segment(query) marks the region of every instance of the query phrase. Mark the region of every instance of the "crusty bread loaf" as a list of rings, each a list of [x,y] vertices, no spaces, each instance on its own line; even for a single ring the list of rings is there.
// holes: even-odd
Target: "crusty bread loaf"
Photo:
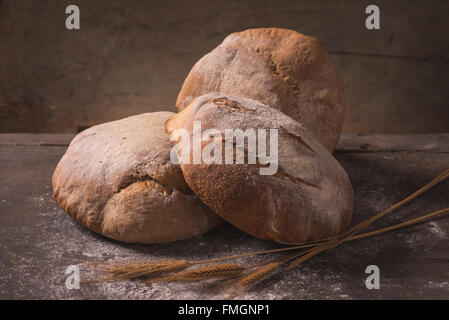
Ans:
[[[303,124],[310,134],[332,152],[338,142],[343,124],[345,109],[343,82],[336,71],[327,52],[316,38],[306,36],[292,30],[275,28],[259,28],[231,34],[219,46],[199,60],[194,66],[188,75],[177,98],[176,106],[181,110],[188,106],[194,98],[207,93],[216,91],[244,98],[250,98],[277,108],[289,116]]]
[[[53,175],[54,196],[59,205],[75,219],[90,229],[103,235],[123,242],[147,244],[179,240],[204,233],[219,223],[221,219],[208,208],[197,198],[186,184],[179,166],[172,163],[169,154],[172,146],[164,129],[164,122],[174,114],[169,111],[143,114],[91,127],[75,137],[59,163]]]
[[[165,126],[173,141],[179,143],[179,158],[184,176],[188,184],[201,200],[223,218],[232,224],[256,237],[290,244],[318,240],[336,235],[349,223],[353,209],[353,190],[347,174],[326,148],[308,134],[301,124],[275,109],[254,100],[239,98],[219,93],[210,93],[197,98],[185,109],[168,120]],[[195,136],[192,131],[194,121],[199,121],[202,133],[213,127],[223,134],[226,129],[278,129],[278,167],[276,173],[269,175],[260,175],[261,163],[251,164],[227,164],[207,163],[194,164],[192,160],[193,140]],[[235,153],[235,142],[217,137],[208,142],[203,136],[202,149],[211,143],[218,143],[224,147],[228,143],[233,144]],[[179,135],[175,134],[179,128],[185,128],[190,134],[190,139],[178,139]],[[223,158],[226,151],[221,150]],[[249,147],[245,142],[245,150]],[[184,148],[190,148],[187,153]]]

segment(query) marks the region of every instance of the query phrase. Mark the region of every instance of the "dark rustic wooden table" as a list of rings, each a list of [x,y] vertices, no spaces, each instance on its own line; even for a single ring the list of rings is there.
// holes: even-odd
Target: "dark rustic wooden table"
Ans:
[[[0,299],[178,299],[219,298],[223,296],[200,284],[171,283],[167,284],[145,284],[137,282],[94,283],[81,283],[80,290],[68,290],[65,285],[67,265],[78,265],[83,275],[90,272],[87,262],[175,258],[202,259],[280,247],[276,244],[256,239],[225,223],[204,236],[169,244],[141,246],[119,243],[93,233],[75,222],[58,207],[52,198],[51,175],[58,161],[63,154],[72,135],[22,134],[1,134],[0,142]],[[446,215],[426,223],[371,238],[348,243],[316,257],[290,272],[277,274],[239,297],[246,299],[449,299],[449,217]],[[355,192],[355,211],[352,223],[356,223],[383,210],[413,192],[449,167],[449,134],[431,135],[344,135],[335,154],[350,176]],[[400,210],[385,217],[375,224],[375,228],[384,226],[449,206],[449,180],[429,191]],[[368,290],[365,285],[367,265],[377,265],[380,270],[380,290]],[[268,257],[254,257],[240,262],[255,262]]]

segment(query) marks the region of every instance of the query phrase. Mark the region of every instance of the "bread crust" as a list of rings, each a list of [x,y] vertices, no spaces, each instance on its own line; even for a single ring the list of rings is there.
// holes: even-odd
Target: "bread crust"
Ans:
[[[290,244],[319,240],[336,235],[348,225],[353,211],[353,190],[349,179],[345,171],[329,152],[305,130],[301,124],[275,109],[254,100],[241,98],[219,93],[211,93],[200,97],[181,113],[177,114],[165,124],[169,133],[173,133],[176,128],[184,127],[192,134],[192,121],[200,121],[202,131],[213,128],[223,133],[225,129],[278,129],[278,171],[273,175],[260,175],[260,165],[240,164],[192,164],[192,153],[182,152],[187,144],[181,140],[179,158],[184,176],[188,184],[199,198],[225,220],[255,237]],[[203,148],[210,142],[202,141]]]
[[[276,108],[304,125],[311,135],[325,146],[332,153],[341,135],[345,112],[344,89],[343,82],[335,69],[327,52],[318,40],[292,30],[277,28],[257,28],[231,34],[216,48],[199,60],[193,67],[185,80],[176,102],[177,110],[183,110],[197,97],[210,92],[219,92],[245,98],[250,98]]]
[[[82,132],[75,137],[54,171],[52,182],[56,201],[73,218],[90,229],[107,237],[124,242],[146,244],[179,240],[204,233],[219,223],[221,219],[208,208],[195,196],[186,183],[179,166],[170,161],[170,149],[172,145],[164,129],[164,122],[174,113],[168,112],[157,112],[138,115],[92,127]]]

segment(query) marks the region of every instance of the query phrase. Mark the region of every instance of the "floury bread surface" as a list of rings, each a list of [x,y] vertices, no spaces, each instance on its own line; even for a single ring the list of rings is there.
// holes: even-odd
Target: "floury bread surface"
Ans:
[[[210,93],[197,98],[181,112],[175,115],[166,122],[166,129],[174,142],[179,142],[179,158],[185,179],[191,188],[205,204],[230,223],[256,237],[290,244],[323,239],[336,235],[349,223],[353,210],[353,190],[347,174],[327,149],[305,131],[301,124],[275,109],[254,100],[239,98],[219,93]],[[278,169],[273,175],[260,175],[261,164],[227,164],[205,163],[195,164],[193,160],[193,130],[195,122],[201,124],[201,132],[211,129],[217,129],[222,133],[227,129],[278,129]],[[203,136],[202,149],[212,142],[225,146],[230,142],[216,137],[210,141]],[[183,128],[190,132],[190,140],[179,139],[178,128]],[[190,148],[187,153],[184,148]]]
[[[59,205],[76,220],[90,229],[103,235],[123,242],[144,244],[166,242],[187,238],[204,233],[219,223],[221,219],[202,203],[186,184],[179,166],[172,163],[169,156],[172,145],[164,129],[164,122],[174,113],[168,112],[158,112],[138,115],[92,127],[77,135],[60,161],[53,175],[54,196]]]
[[[316,38],[306,36],[292,30],[275,28],[259,28],[231,34],[215,49],[203,57],[195,64],[185,80],[176,103],[177,109],[182,110],[197,97],[210,92],[219,92],[243,98],[251,98],[278,109],[304,125],[305,129],[331,152],[333,152],[341,133],[345,113],[344,90],[343,82],[337,73],[326,50]]]

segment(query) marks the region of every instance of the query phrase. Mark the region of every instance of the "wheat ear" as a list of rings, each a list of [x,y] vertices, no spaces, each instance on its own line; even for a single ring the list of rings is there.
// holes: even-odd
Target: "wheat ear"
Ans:
[[[303,251],[289,256],[281,261],[273,262],[282,264],[296,258],[287,269],[288,270],[322,252],[333,248],[344,242],[369,237],[411,225],[436,216],[449,211],[449,208],[444,209],[388,227],[357,235],[357,233],[381,217],[398,208],[417,197],[426,191],[449,177],[449,168],[426,185],[406,198],[380,213],[366,220],[330,239],[283,248],[253,252],[213,259],[199,261],[189,262],[185,260],[176,260],[149,262],[133,262],[114,264],[110,267],[106,268],[106,271],[114,275],[110,278],[96,281],[114,280],[140,278],[146,278],[148,279],[157,277],[171,279],[166,281],[191,281],[193,280],[181,280],[181,275],[187,279],[196,277],[198,281],[201,273],[206,277],[208,267],[211,271],[215,265],[203,268],[180,272],[193,265],[212,263],[249,256],[310,248],[309,250]],[[250,275],[254,272],[264,268],[271,263],[264,263],[263,266],[248,274],[243,274],[243,270],[238,274],[231,274],[224,276],[229,278],[226,282],[231,283],[235,283]],[[250,269],[257,266],[244,267],[240,266],[246,269]],[[178,280],[172,278],[179,277]],[[214,278],[211,274],[210,278]]]
[[[114,263],[105,268],[105,271],[112,275],[111,277],[103,279],[90,281],[88,282],[117,280],[130,279],[148,279],[182,271],[192,265],[191,263],[185,260],[166,260],[162,261],[153,261],[141,263]]]
[[[238,294],[244,291],[249,289],[262,280],[270,276],[274,272],[282,265],[283,261],[272,262],[268,263],[245,275],[235,280],[235,289],[224,299],[229,299]]]
[[[233,277],[239,275],[247,268],[243,266],[238,264],[216,264],[214,265],[208,266],[185,271],[165,277],[157,278],[153,281],[161,282],[180,281],[195,281],[219,278]]]
[[[82,282],[96,282],[127,279],[138,278],[138,277],[150,279],[155,278],[159,281],[157,278],[172,273],[179,272],[191,266],[198,264],[198,262],[189,262],[186,266],[186,260],[173,260],[164,262],[159,261],[153,262],[142,262],[138,261],[128,262],[112,263],[90,264],[96,267],[101,267],[106,272],[113,274],[112,277],[102,279],[86,280]],[[449,212],[449,208],[446,208],[415,218],[387,227],[345,238],[343,242],[351,241],[365,238],[413,225],[445,213]],[[297,246],[271,250],[254,252],[243,254],[247,256],[265,253],[272,253],[297,250],[306,248],[310,249],[300,254],[303,255],[310,252],[313,248],[317,247],[320,243],[316,243],[308,245],[302,246]],[[227,279],[219,286],[231,284],[236,279]],[[247,269],[255,267],[256,266],[244,267]],[[236,256],[231,256],[227,259],[232,259]],[[171,281],[169,278],[167,281]],[[175,264],[174,262],[180,263]]]

